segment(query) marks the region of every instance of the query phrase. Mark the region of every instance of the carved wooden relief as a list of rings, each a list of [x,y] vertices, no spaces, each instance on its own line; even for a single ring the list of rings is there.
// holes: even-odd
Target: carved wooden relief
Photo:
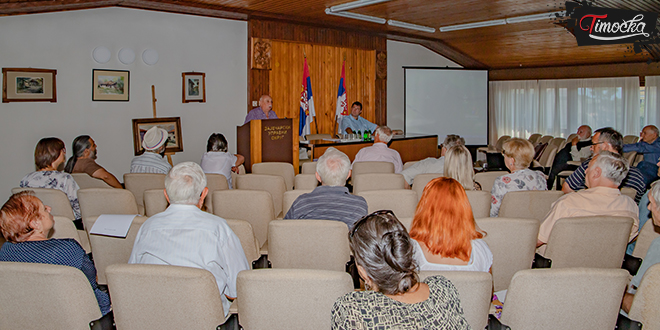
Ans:
[[[376,69],[377,79],[386,79],[387,77],[387,59],[386,52],[382,51],[377,51],[376,56]]]
[[[250,39],[252,40],[251,49],[251,69],[271,70],[271,62],[272,44],[270,39],[254,38],[254,37]]]

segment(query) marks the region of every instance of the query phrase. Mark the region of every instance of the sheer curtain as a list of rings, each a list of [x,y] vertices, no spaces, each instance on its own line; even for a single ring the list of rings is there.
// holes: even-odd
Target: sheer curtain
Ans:
[[[490,89],[491,141],[496,141],[497,136],[506,135],[526,138],[533,133],[563,137],[575,132],[580,125],[586,124],[595,129],[607,126],[613,127],[623,134],[636,134],[640,131],[639,77],[623,77],[616,78],[508,81],[500,81],[490,82]]]
[[[651,125],[658,125],[660,117],[660,95],[658,95],[660,90],[660,76],[645,76],[645,88],[644,107],[642,117],[642,126]]]

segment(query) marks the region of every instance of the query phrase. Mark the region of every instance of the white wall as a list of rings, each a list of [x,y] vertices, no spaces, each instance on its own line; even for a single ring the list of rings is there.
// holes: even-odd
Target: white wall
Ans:
[[[48,136],[60,137],[67,146],[67,156],[71,156],[71,142],[77,135],[86,134],[92,135],[98,146],[98,162],[122,181],[122,175],[129,171],[133,155],[132,118],[148,118],[152,116],[151,85],[156,85],[157,108],[159,117],[181,116],[184,151],[173,156],[173,162],[192,161],[199,162],[209,135],[214,132],[222,132],[228,138],[231,151],[235,151],[235,127],[243,123],[247,93],[247,22],[120,8],[98,9],[31,15],[0,17],[0,68],[29,67],[57,69],[57,103],[0,103],[0,203],[4,203],[24,175],[34,170],[33,152],[38,139]],[[92,68],[103,69],[130,70],[130,102],[92,102]],[[181,73],[190,71],[206,72],[207,103],[182,103]],[[91,57],[92,50],[98,46],[105,46],[114,54],[108,63],[98,64]],[[118,61],[117,54],[122,47],[132,48],[137,55],[134,63],[125,65]],[[159,60],[156,65],[148,66],[141,59],[142,52],[149,48],[158,50]]]
[[[404,73],[403,66],[450,67],[461,67],[461,66],[446,58],[424,47],[419,45],[388,40],[387,43],[388,65],[387,70],[388,74],[387,85],[387,120],[388,126],[394,129],[404,129]]]

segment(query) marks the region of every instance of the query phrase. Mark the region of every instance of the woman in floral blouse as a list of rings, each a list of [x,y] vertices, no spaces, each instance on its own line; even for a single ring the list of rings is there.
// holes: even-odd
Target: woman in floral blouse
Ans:
[[[490,212],[490,217],[497,217],[503,198],[507,192],[531,190],[547,190],[547,181],[545,175],[541,172],[528,169],[534,157],[534,149],[531,143],[525,139],[517,138],[513,138],[504,143],[503,148],[504,161],[506,166],[512,173],[506,174],[497,178],[494,183],[491,191],[492,201]]]

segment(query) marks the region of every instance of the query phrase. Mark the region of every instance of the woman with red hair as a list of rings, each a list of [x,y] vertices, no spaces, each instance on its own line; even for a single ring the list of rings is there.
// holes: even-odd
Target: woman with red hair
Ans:
[[[410,232],[410,236],[413,240],[415,258],[421,270],[485,271],[489,272],[493,261],[493,256],[487,244],[482,240],[484,233],[478,231],[476,225],[468,198],[463,187],[459,182],[451,178],[441,177],[435,179],[428,183],[424,190],[414,216]]]

